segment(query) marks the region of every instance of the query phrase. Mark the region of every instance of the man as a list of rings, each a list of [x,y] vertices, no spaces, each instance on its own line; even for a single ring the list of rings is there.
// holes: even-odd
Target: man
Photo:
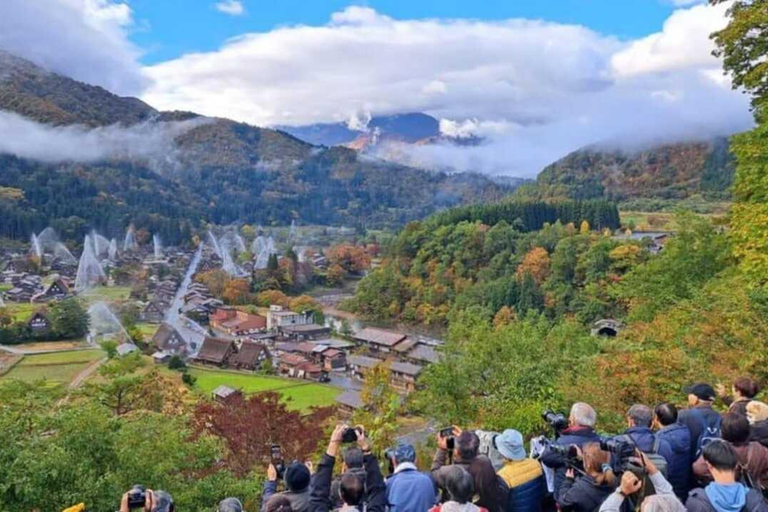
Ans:
[[[342,475],[339,490],[340,497],[343,503],[343,509],[348,512],[361,511],[365,508],[366,512],[384,512],[386,508],[386,487],[376,458],[372,455],[370,442],[366,437],[362,428],[356,428],[357,443],[364,456],[365,481],[361,480],[359,475],[349,471]],[[328,512],[333,509],[330,496],[333,471],[336,459],[343,439],[344,432],[350,427],[343,425],[337,425],[333,432],[326,453],[317,468],[310,495],[310,512]]]
[[[597,416],[595,410],[587,403],[575,403],[571,409],[569,417],[569,427],[563,431],[555,443],[563,446],[576,445],[580,448],[586,443],[600,442],[600,437],[594,432]],[[546,466],[555,469],[554,484],[554,495],[557,496],[560,487],[565,478],[566,469],[565,458],[560,454],[548,449],[540,456],[540,461]]]
[[[639,450],[645,453],[657,453],[663,457],[668,465],[673,458],[673,452],[668,442],[658,437],[651,428],[653,420],[653,413],[648,406],[640,404],[634,404],[628,411],[626,416],[628,428],[621,437],[629,437]],[[656,452],[654,448],[658,448]]]
[[[672,451],[672,458],[667,460],[667,479],[672,486],[677,497],[682,501],[686,501],[690,487],[692,456],[691,451],[690,430],[684,425],[678,423],[678,412],[676,407],[669,403],[662,403],[655,408],[653,425],[657,432],[657,436],[668,443]]]
[[[708,471],[715,480],[703,489],[699,488],[692,490],[686,503],[687,512],[768,512],[768,508],[760,491],[748,488],[737,481],[736,471],[739,463],[738,456],[730,444],[723,441],[716,440],[704,446],[702,456]]]
[[[311,474],[307,466],[298,462],[294,462],[287,467],[285,471],[284,480],[286,490],[280,493],[290,501],[294,512],[307,512],[309,506]],[[278,476],[277,471],[274,465],[270,464],[267,473],[267,479],[262,499],[262,512],[265,512],[267,503],[271,497],[277,493],[278,483]]]
[[[350,472],[355,474],[359,477],[361,481],[365,482],[364,456],[361,450],[357,446],[347,448],[342,455],[343,462],[341,469],[341,475]],[[332,480],[331,491],[331,498],[334,509],[342,508],[342,504],[339,493],[341,476]]]
[[[503,458],[503,465],[498,474],[506,483],[510,490],[506,512],[538,512],[541,508],[542,501],[547,492],[546,483],[541,465],[538,461],[527,457],[522,434],[516,430],[508,429],[496,437],[495,446]]]
[[[718,385],[717,393],[723,402],[729,407],[728,412],[735,412],[744,416],[747,414],[746,408],[748,403],[759,393],[760,389],[756,381],[748,377],[739,377],[734,382],[732,386],[732,396],[728,396],[724,386],[722,384]]]
[[[174,512],[175,506],[172,497],[168,492],[160,490],[156,491],[148,489],[144,491],[145,497],[145,503],[144,510],[151,512]],[[136,486],[131,490],[123,495],[121,503],[120,512],[129,512],[129,495],[138,488],[144,489],[140,486]]]
[[[677,498],[670,483],[664,477],[655,465],[641,453],[641,461],[654,488],[654,494],[645,497],[641,505],[641,512],[684,512],[685,508],[681,501]],[[632,471],[624,471],[620,485],[600,506],[599,512],[619,512],[627,509],[624,505],[627,498],[634,495],[642,489],[643,483]]]
[[[232,498],[227,498],[218,503],[217,512],[243,512],[243,506],[238,498],[230,497]]]
[[[387,493],[387,501],[390,512],[423,512],[433,507],[436,503],[437,493],[436,485],[430,476],[418,471],[415,464],[416,454],[414,447],[409,444],[401,444],[389,452],[394,473],[388,479],[386,483]]]
[[[449,454],[453,456],[453,465],[463,467],[473,478],[475,492],[479,497],[475,504],[492,512],[503,512],[506,504],[508,489],[505,482],[498,477],[488,457],[478,454],[480,442],[478,436],[471,432],[454,427],[454,451],[450,454],[448,447],[448,438],[442,436],[438,432],[437,439],[438,448],[435,455],[431,469],[432,476],[439,487],[444,490],[447,476],[447,461]]]
[[[688,403],[690,408],[679,412],[678,421],[689,428],[691,435],[691,453],[693,457],[699,457],[700,440],[704,437],[719,437],[719,432],[721,416],[711,408],[716,396],[713,387],[705,383],[697,383],[683,389],[687,394]]]
[[[740,463],[756,484],[768,485],[768,449],[758,442],[750,442],[750,427],[747,419],[738,413],[733,412],[725,415],[722,421],[722,439],[731,446]],[[693,464],[693,473],[700,479],[704,481],[710,481],[712,477],[708,470],[708,466],[703,456]]]

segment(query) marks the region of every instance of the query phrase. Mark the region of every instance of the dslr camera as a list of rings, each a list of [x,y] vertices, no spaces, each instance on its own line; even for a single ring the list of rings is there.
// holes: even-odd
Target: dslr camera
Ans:
[[[356,427],[354,428],[350,427],[345,430],[342,435],[342,442],[347,444],[357,442],[358,438],[356,433],[364,434],[363,429]]]
[[[128,509],[140,509],[145,507],[146,503],[146,492],[144,487],[140,485],[134,485],[128,492]]]
[[[569,420],[564,414],[560,413],[556,413],[548,409],[543,412],[542,418],[555,432],[558,435],[569,427]]]
[[[632,443],[614,439],[605,439],[600,441],[600,449],[614,454],[616,462],[616,468],[621,472],[629,470],[635,473],[639,473],[643,472],[642,462],[638,462],[636,448]]]

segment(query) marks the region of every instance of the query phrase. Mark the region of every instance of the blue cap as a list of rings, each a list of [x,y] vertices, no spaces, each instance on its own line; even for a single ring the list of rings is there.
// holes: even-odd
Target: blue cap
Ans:
[[[399,444],[394,450],[393,454],[395,459],[397,463],[410,462],[412,463],[415,462],[416,456],[415,448],[410,444]]]
[[[495,438],[496,447],[500,454],[506,459],[516,461],[526,459],[526,454],[523,437],[521,433],[513,429],[508,429]]]

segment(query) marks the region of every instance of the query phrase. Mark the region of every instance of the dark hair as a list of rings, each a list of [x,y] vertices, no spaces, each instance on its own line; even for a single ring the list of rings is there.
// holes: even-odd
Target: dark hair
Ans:
[[[478,436],[474,432],[468,431],[463,431],[455,440],[455,448],[461,460],[465,462],[469,462],[477,456],[479,449],[480,441]]]
[[[674,404],[668,403],[661,403],[655,407],[654,413],[659,422],[662,426],[668,426],[676,423],[678,418],[678,413],[677,409]]]
[[[723,471],[734,471],[738,465],[738,458],[736,453],[731,445],[724,441],[716,440],[707,444],[704,448],[702,453],[704,460],[716,469]]]
[[[288,498],[281,494],[276,494],[271,497],[267,502],[265,508],[266,512],[293,512],[291,503]]]
[[[344,463],[346,464],[347,468],[362,468],[364,464],[363,460],[364,456],[362,450],[357,447],[350,447],[344,451],[343,456]]]
[[[340,497],[345,504],[351,506],[357,506],[361,504],[365,496],[365,488],[364,483],[359,476],[351,472],[348,472],[341,476],[340,487]]]
[[[451,500],[463,504],[468,503],[475,494],[473,478],[463,467],[455,465],[447,467],[445,474],[444,483],[445,488],[449,495]]]
[[[746,417],[736,413],[728,413],[723,416],[721,428],[722,439],[731,443],[740,444],[747,442],[750,436],[750,426]]]
[[[757,383],[750,378],[746,377],[740,377],[736,379],[733,385],[736,390],[743,396],[747,398],[753,398],[757,395],[759,391],[759,387]]]
[[[653,414],[649,406],[639,404],[635,404],[629,408],[627,415],[634,425],[640,427],[650,427],[653,418]]]

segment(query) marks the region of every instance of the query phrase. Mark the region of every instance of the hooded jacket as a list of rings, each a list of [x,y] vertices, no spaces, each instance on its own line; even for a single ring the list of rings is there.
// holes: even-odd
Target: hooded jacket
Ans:
[[[565,478],[556,496],[556,500],[560,509],[567,512],[571,511],[576,512],[591,512],[599,510],[602,503],[612,494],[616,487],[611,485],[598,485],[591,476],[586,475],[574,480],[569,478]]]
[[[713,410],[710,404],[697,406],[693,408],[680,411],[678,418],[678,422],[688,427],[691,435],[691,452],[692,456],[696,455],[699,438],[701,435],[705,425],[711,423],[713,416],[720,416],[719,413]]]
[[[591,427],[576,426],[566,429],[562,434],[554,443],[563,446],[576,445],[581,448],[584,444],[596,442],[600,442],[600,438]],[[554,483],[554,492],[556,497],[559,488],[565,478],[566,469],[564,456],[547,449],[544,452],[539,459],[541,463],[555,470]]]
[[[689,429],[684,425],[677,423],[665,427],[658,431],[656,435],[669,444],[672,454],[671,459],[667,458],[667,479],[672,486],[677,497],[684,502],[688,495],[691,473],[692,458],[691,449],[691,435]]]
[[[768,420],[764,420],[751,424],[750,429],[750,441],[754,441],[758,442],[764,446],[768,447]]]
[[[495,472],[489,459],[483,455],[479,455],[470,461],[454,460],[453,464],[464,468],[473,477],[475,492],[478,497],[474,504],[491,512],[503,512],[506,506],[508,488],[505,482]],[[446,450],[438,449],[435,455],[431,469],[431,474],[439,488],[444,489],[445,471],[441,469],[446,466],[448,455]]]
[[[744,466],[753,479],[760,482],[765,488],[768,484],[768,448],[756,442],[748,442],[750,443],[738,444],[730,443],[737,455],[740,464]],[[711,475],[702,456],[693,464],[693,472],[695,476],[704,481],[712,481]]]
[[[329,455],[324,454],[311,485],[309,512],[328,512],[333,509],[330,497],[332,477],[336,458]],[[386,512],[386,488],[377,459],[370,454],[364,454],[365,482],[365,512]]]
[[[746,489],[742,484],[722,485],[712,483],[705,489],[699,488],[692,490],[685,505],[688,512],[768,512],[768,508],[760,492],[754,489]]]
[[[416,466],[411,463],[400,463],[394,474],[388,478],[386,485],[387,501],[390,512],[423,512],[433,507],[437,500],[437,488],[433,479],[428,475],[417,470]]]
[[[540,463],[533,459],[527,458],[519,461],[507,461],[498,474],[506,483],[510,489],[506,512],[538,512],[541,508],[541,503],[547,492],[546,481]]]
[[[279,494],[285,497],[290,501],[293,512],[307,512],[309,509],[310,487],[308,487],[301,491],[295,491],[287,490],[280,493]],[[262,498],[262,512],[266,511],[266,505],[270,498],[276,494],[277,494],[278,482],[276,481],[266,481]]]

